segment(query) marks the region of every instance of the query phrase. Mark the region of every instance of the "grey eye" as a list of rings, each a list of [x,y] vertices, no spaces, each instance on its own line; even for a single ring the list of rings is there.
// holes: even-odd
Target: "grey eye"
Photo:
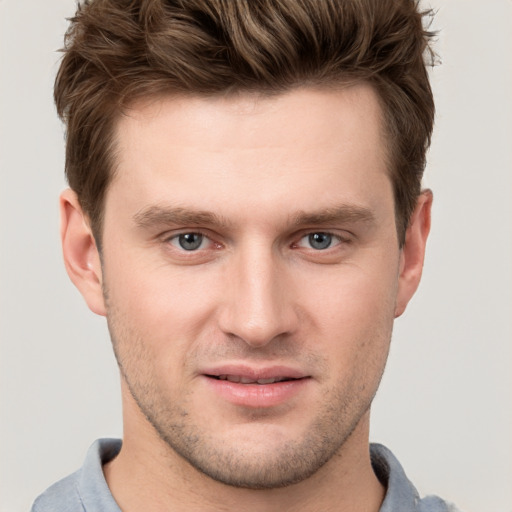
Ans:
[[[186,233],[178,235],[178,243],[181,248],[187,251],[193,251],[201,247],[204,238],[202,234],[198,233]]]
[[[332,243],[332,234],[327,233],[318,232],[320,233],[312,233],[308,235],[308,241],[311,247],[318,250],[322,250],[326,249],[330,247]]]

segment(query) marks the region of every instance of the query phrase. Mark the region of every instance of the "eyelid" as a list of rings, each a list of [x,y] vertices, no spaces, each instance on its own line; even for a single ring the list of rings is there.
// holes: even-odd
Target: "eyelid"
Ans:
[[[332,248],[338,246],[341,242],[339,237],[331,233],[324,231],[316,231],[304,235],[300,238],[296,245],[299,247],[312,250],[321,252],[323,251],[327,251]],[[309,239],[313,234],[322,234],[331,237],[331,242],[329,246],[324,249],[318,249],[311,246]]]
[[[174,230],[166,231],[157,237],[163,243],[170,247],[169,250],[176,254],[181,253],[182,257],[192,258],[200,253],[204,254],[205,252],[223,248],[226,244],[218,241],[218,237],[208,229],[196,228],[185,229],[181,228]],[[354,235],[347,231],[340,232],[335,229],[321,229],[304,229],[294,235],[293,240],[290,247],[302,249],[317,253],[326,253],[334,251],[342,245],[347,245],[353,242]],[[201,247],[197,249],[188,251],[177,244],[171,244],[171,241],[177,240],[179,236],[186,234],[200,234],[209,244],[205,247]],[[324,249],[317,249],[313,247],[306,247],[300,243],[314,233],[330,235],[333,239],[333,243],[328,247]]]
[[[346,234],[342,234],[334,230],[324,229],[308,229],[300,232],[296,238],[297,242],[292,245],[298,246],[301,241],[308,238],[310,235],[317,234],[323,234],[331,236],[336,243],[335,243],[325,250],[326,251],[339,245],[345,243],[351,243],[351,238],[350,233],[344,232]],[[319,249],[314,249],[317,251]]]
[[[161,241],[170,245],[178,251],[192,254],[192,253],[206,250],[214,248],[218,248],[222,247],[222,244],[213,238],[212,234],[206,230],[199,228],[193,228],[191,229],[181,229],[174,231],[168,231],[159,236]],[[179,236],[185,235],[187,234],[196,234],[200,235],[209,242],[209,246],[205,248],[188,251],[182,248],[177,245],[170,243],[174,240],[177,240]]]
[[[178,250],[183,250],[187,252],[193,252],[198,251],[206,248],[202,246],[212,242],[208,238],[200,233],[183,233],[175,235],[169,238],[168,241],[172,246]],[[188,250],[181,246],[180,242],[180,238],[186,235],[196,235],[200,238],[200,242],[198,247],[193,249]]]
[[[181,235],[190,234],[199,234],[210,239],[212,237],[204,230],[200,228],[180,228],[178,229],[172,229],[168,230],[158,235],[158,238],[164,241],[169,240],[176,238]]]
[[[171,264],[190,266],[199,265],[216,260],[219,255],[223,253],[219,252],[225,245],[217,241],[217,237],[214,237],[208,230],[192,228],[193,229],[182,229],[170,230],[162,233],[155,239],[159,246],[165,259]],[[204,239],[202,240],[201,245],[205,245],[192,250],[188,250],[180,246],[178,240],[178,236],[186,234],[197,234],[202,235]]]

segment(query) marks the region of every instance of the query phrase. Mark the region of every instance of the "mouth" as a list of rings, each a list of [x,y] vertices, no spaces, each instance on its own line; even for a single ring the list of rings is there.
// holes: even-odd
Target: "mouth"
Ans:
[[[206,368],[201,372],[204,376],[212,379],[239,384],[253,384],[266,385],[304,379],[310,377],[305,373],[292,367],[280,365],[276,366],[256,367],[243,364],[238,364],[225,364],[214,367]]]
[[[253,384],[266,385],[283,382],[293,381],[298,379],[290,377],[279,376],[275,377],[254,379],[254,378],[237,375],[223,374],[219,375],[206,375],[207,377],[222,381],[228,381],[233,383],[246,384]]]
[[[209,389],[218,397],[229,402],[234,405],[252,408],[269,408],[290,402],[308,389],[312,381],[310,376],[298,370],[292,368],[281,366],[258,368],[234,364],[236,365],[225,365],[202,372]]]

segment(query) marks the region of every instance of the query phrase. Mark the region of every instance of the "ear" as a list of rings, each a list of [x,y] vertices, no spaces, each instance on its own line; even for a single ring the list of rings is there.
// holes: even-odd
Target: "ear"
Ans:
[[[102,272],[100,256],[88,219],[82,210],[75,192],[67,188],[60,196],[61,236],[63,254],[66,270],[71,280],[81,293],[90,309],[97,314],[105,316],[106,312],[102,288]]]
[[[430,230],[431,220],[431,210],[433,198],[433,193],[429,190],[423,190],[418,199],[415,209],[410,219],[406,234],[405,242],[401,251],[398,284],[398,290],[395,311],[395,318],[403,314],[408,303],[418,287],[421,277],[423,267],[425,252],[427,238]]]

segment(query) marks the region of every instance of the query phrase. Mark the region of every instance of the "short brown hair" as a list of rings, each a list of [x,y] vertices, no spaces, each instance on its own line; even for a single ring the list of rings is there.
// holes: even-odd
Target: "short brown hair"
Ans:
[[[433,56],[428,43],[431,35],[422,24],[425,13],[419,12],[417,0],[85,0],[79,7],[67,30],[63,59],[55,82],[55,99],[59,115],[67,125],[66,175],[92,225],[96,238],[100,241],[104,197],[115,168],[115,123],[126,107],[139,98],[170,93],[209,95],[242,91],[283,92],[302,85],[331,85],[363,81],[371,84],[377,92],[383,109],[391,180],[393,185],[398,236],[403,245],[407,225],[418,196],[434,120],[434,105],[424,58]]]

